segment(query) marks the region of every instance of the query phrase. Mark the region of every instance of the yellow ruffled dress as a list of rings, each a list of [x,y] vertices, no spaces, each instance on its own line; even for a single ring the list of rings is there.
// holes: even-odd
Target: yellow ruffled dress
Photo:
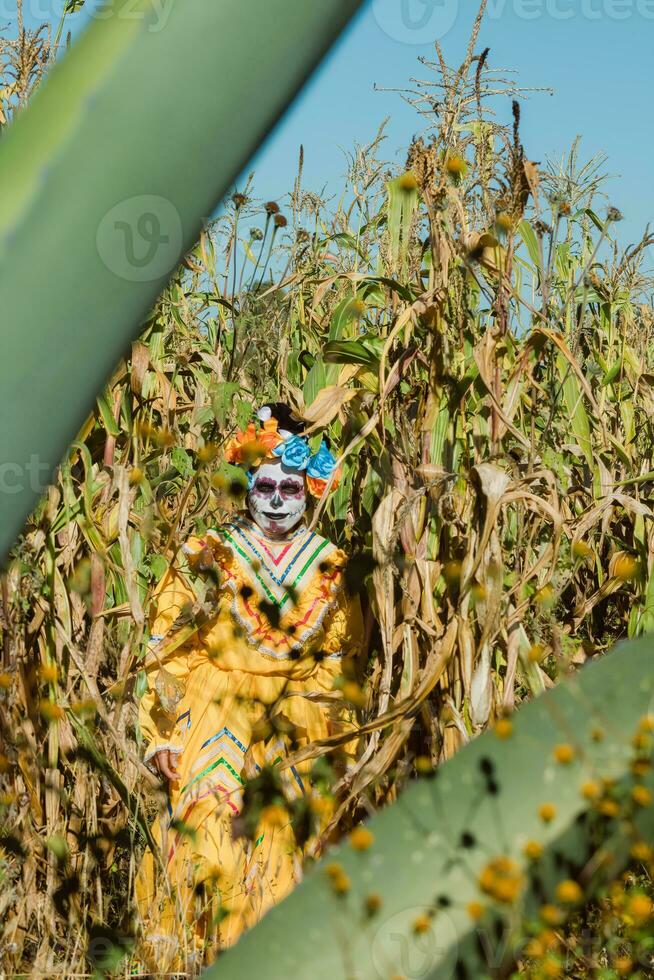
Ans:
[[[137,897],[147,947],[160,970],[197,952],[210,955],[234,943],[244,928],[252,926],[298,882],[308,845],[298,846],[289,819],[280,818],[280,807],[265,808],[254,839],[236,835],[234,819],[242,811],[244,784],[267,767],[277,767],[286,799],[318,792],[311,784],[312,761],[286,768],[280,765],[289,750],[289,731],[295,748],[353,728],[352,718],[333,683],[342,672],[343,659],[355,656],[361,648],[363,631],[360,603],[344,589],[345,554],[321,536],[302,527],[284,542],[271,541],[248,519],[241,518],[184,546],[200,582],[218,591],[213,612],[199,628],[189,627],[189,609],[198,606],[198,588],[189,575],[171,568],[158,585],[146,671],[149,688],[141,700],[139,716],[147,763],[163,747],[177,752],[178,781],[170,785],[168,807],[153,830],[160,854],[146,853],[137,881]],[[357,746],[351,741],[346,748],[350,755]]]

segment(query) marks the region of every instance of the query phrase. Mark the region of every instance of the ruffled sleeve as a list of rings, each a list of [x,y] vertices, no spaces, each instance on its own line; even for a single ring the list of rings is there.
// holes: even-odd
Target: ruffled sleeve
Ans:
[[[148,687],[139,704],[139,725],[144,744],[144,760],[146,764],[162,748],[181,753],[182,747],[174,742],[175,714],[165,710],[156,686],[183,691],[189,672],[189,645],[183,642],[168,654],[165,649],[174,645],[174,624],[180,620],[196,599],[193,588],[182,573],[177,569],[169,568],[156,587],[151,604],[150,625],[151,634],[147,658],[144,666]],[[197,550],[197,540],[192,538],[188,547]]]
[[[325,622],[325,633],[322,648],[322,658],[318,666],[315,680],[319,688],[326,691],[334,691],[336,679],[343,675],[347,678],[354,678],[354,669],[348,669],[347,661],[353,661],[363,649],[364,627],[360,601],[358,596],[351,596],[343,589],[339,592],[335,605]],[[357,726],[356,714],[351,703],[344,700],[332,704],[329,711],[330,717],[329,724],[330,734],[337,734],[355,730]],[[358,745],[357,738],[344,745],[342,749],[346,762],[351,763],[356,758]]]
[[[334,606],[326,618],[324,626],[325,639],[322,646],[325,657],[324,663],[331,663],[340,664],[343,659],[356,657],[361,651],[363,645],[364,631],[363,620],[360,601],[358,596],[350,596],[343,587],[338,593]]]

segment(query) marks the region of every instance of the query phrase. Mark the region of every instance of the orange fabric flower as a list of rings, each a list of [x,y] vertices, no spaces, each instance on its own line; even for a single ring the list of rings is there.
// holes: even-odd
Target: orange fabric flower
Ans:
[[[306,478],[308,491],[313,496],[317,498],[321,498],[329,481],[308,476]],[[334,492],[340,484],[342,472],[340,467],[335,471],[329,492]]]
[[[284,440],[277,430],[278,426],[278,422],[274,417],[263,423],[263,430],[259,432],[257,438],[259,443],[267,448],[267,457],[272,457],[272,450],[282,443]]]
[[[246,430],[239,432],[225,444],[224,457],[227,462],[233,464],[239,464],[242,460],[242,448],[245,442],[254,441],[256,437],[256,428],[254,423],[250,423]]]
[[[277,430],[277,419],[270,419],[264,423],[263,429],[258,429],[255,423],[249,423],[246,429],[238,433],[226,443],[224,454],[226,462],[236,465],[243,464],[249,467],[260,465],[264,458],[272,458],[272,450],[284,440]]]

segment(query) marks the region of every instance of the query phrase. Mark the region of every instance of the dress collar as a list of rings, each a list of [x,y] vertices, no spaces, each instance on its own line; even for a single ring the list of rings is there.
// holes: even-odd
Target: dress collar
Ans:
[[[282,547],[287,545],[300,536],[307,533],[308,529],[303,520],[298,527],[284,538],[271,537],[267,536],[259,526],[249,517],[245,515],[239,515],[234,521],[245,529],[249,534],[258,539],[273,547],[277,546]]]

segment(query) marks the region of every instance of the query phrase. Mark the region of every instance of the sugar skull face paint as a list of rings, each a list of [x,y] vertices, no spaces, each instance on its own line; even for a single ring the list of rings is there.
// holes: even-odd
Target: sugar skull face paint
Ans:
[[[306,493],[304,475],[283,465],[280,461],[270,462],[266,461],[254,473],[254,482],[248,495],[247,502],[251,517],[265,534],[274,537],[282,537],[292,531],[301,522],[306,510]]]

